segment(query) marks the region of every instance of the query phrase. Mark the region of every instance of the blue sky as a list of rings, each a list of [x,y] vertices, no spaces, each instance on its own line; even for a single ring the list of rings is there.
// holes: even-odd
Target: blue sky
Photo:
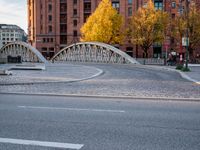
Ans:
[[[19,26],[23,29],[24,29],[27,34],[27,3],[26,1],[28,0],[0,0],[0,24],[15,24]]]

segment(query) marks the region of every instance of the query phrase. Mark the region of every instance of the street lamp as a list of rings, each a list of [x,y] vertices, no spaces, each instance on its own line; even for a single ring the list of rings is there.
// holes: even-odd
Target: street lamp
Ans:
[[[189,53],[189,1],[191,0],[185,0],[186,10],[186,19],[187,23],[186,32],[186,56],[185,65],[185,69],[186,71],[190,69],[188,67]]]

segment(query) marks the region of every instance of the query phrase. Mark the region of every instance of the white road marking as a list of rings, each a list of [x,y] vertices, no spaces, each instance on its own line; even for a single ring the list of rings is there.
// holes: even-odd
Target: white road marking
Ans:
[[[38,146],[47,147],[56,148],[60,148],[73,149],[77,150],[81,149],[84,145],[82,144],[78,144],[62,143],[54,142],[40,141],[36,141],[28,140],[18,139],[4,138],[0,138],[0,143],[16,144],[23,145]]]
[[[118,113],[123,113],[126,111],[122,110],[113,110],[99,109],[88,109],[74,108],[68,108],[54,107],[42,107],[28,106],[18,106],[19,108],[23,108],[28,109],[26,108],[33,109],[46,109],[61,110],[76,111],[90,111],[99,112],[103,112]]]

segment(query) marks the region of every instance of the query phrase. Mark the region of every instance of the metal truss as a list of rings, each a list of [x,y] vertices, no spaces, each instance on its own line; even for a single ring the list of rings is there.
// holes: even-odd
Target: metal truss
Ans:
[[[15,57],[20,56],[22,57],[22,61],[25,62],[33,62],[48,63],[48,62],[42,55],[39,51],[30,45],[24,42],[12,42],[14,43],[10,43],[6,45],[0,49],[0,58],[7,58],[7,56],[10,56]]]
[[[94,42],[81,42],[79,43],[73,44],[63,49],[56,54],[51,60],[52,62],[63,61],[82,62],[87,62],[104,63],[108,63],[127,64],[139,64],[136,60],[128,55],[122,51],[110,45],[104,43]]]

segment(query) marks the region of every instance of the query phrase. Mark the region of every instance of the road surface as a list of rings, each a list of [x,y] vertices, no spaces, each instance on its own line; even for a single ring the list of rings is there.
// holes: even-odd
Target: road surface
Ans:
[[[59,150],[63,149],[98,150],[168,150],[200,150],[200,102],[193,102],[157,101],[130,99],[115,99],[79,97],[66,97],[19,95],[10,95],[0,94],[0,150],[9,150],[13,149],[18,150]]]

